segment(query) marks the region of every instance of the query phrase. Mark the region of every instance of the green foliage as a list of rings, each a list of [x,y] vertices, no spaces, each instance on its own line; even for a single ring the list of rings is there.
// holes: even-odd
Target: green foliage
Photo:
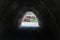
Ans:
[[[36,19],[32,19],[31,22],[38,22],[38,20]]]

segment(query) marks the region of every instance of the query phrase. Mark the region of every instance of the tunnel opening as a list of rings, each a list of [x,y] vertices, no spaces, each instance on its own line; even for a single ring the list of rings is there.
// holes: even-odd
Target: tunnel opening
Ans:
[[[21,25],[17,28],[24,30],[38,30],[38,28],[40,28],[39,24],[39,20],[38,19],[34,13],[35,12],[29,11],[28,12],[27,11],[23,17],[22,16]]]

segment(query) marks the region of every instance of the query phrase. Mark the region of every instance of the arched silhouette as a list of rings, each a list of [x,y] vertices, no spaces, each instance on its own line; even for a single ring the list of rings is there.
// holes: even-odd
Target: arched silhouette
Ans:
[[[39,27],[38,19],[34,13],[30,11],[28,12],[26,12],[22,19],[22,21],[20,27]]]

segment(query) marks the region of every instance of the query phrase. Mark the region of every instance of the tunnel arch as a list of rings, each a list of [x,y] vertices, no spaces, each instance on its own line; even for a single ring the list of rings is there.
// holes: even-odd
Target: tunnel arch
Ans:
[[[18,13],[17,17],[18,15],[20,19],[20,22],[18,22],[17,26],[18,24],[18,29],[21,29],[19,27],[21,24],[22,19],[26,13],[27,12],[33,12],[36,17],[37,17],[39,23],[39,27],[40,25],[41,27],[38,28],[40,29],[39,30],[44,28],[42,26],[45,26],[41,24],[44,24],[43,21],[42,17],[38,11],[33,7],[24,7],[22,8],[20,9],[22,10],[18,9]],[[19,21],[19,20],[18,19],[18,21]]]

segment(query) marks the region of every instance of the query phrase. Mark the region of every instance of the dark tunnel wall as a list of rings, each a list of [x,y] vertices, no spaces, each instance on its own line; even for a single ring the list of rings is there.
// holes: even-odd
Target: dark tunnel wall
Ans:
[[[5,33],[6,31],[8,32],[8,31],[11,31],[8,29],[9,27],[8,26],[10,26],[13,27],[14,25],[13,25],[13,21],[14,19],[13,19],[16,16],[16,14],[14,15],[14,12],[16,12],[18,6],[17,5],[19,5],[19,7],[23,7],[23,6],[26,6],[26,4],[28,5],[28,8],[29,6],[34,6],[35,7],[36,6],[37,7],[39,5],[40,2],[40,0],[37,1],[37,0],[36,0],[36,3],[35,2],[33,2],[33,0],[32,0],[32,3],[29,3],[30,1],[26,3],[27,2],[19,1],[17,0],[17,2],[15,2],[12,4],[13,1],[6,0],[6,1],[2,0],[0,1],[1,4],[0,4],[0,7],[1,9],[0,9],[1,11],[0,11],[0,14],[1,15],[0,18],[1,20],[0,20],[0,26],[2,26],[0,27],[0,31],[2,35],[3,33]],[[50,10],[53,14],[55,16],[56,19],[56,22],[54,21],[55,23],[57,22],[58,25],[60,21],[59,20],[60,20],[60,18],[59,18],[60,16],[59,16],[59,13],[60,13],[59,11],[60,11],[60,6],[59,6],[60,3],[59,2],[59,0],[49,0],[47,2],[43,0],[45,2],[46,5]],[[47,17],[46,19],[48,19],[49,20],[49,18],[47,17],[47,15],[45,14],[46,16],[45,17]],[[22,2],[18,4],[15,3]],[[53,30],[54,32],[56,32],[56,30]],[[46,30],[49,30],[50,28]],[[22,3],[24,4],[22,5]],[[28,5],[28,4],[30,4],[30,5]],[[44,16],[44,14],[42,14]],[[13,17],[13,15],[15,16]],[[8,27],[7,29],[6,27]],[[13,31],[15,31],[14,29]],[[38,7],[37,10],[38,10]],[[31,5],[31,4],[33,4]],[[12,10],[12,9],[14,9]],[[52,21],[50,23],[52,22]],[[7,31],[7,30],[9,30]],[[35,1],[35,0],[34,0]],[[28,3],[28,4],[27,3]],[[12,4],[12,5],[11,4]],[[36,5],[35,5],[36,4]],[[9,7],[10,6],[10,7]],[[16,6],[16,7],[15,7]],[[13,18],[12,17],[13,17]],[[50,19],[51,20],[51,19]],[[48,21],[49,22],[49,21]],[[11,24],[12,23],[12,24]],[[10,24],[11,24],[11,25]],[[55,25],[55,24],[54,24]],[[12,25],[12,26],[11,25]],[[49,26],[50,27],[50,26]],[[51,27],[52,28],[52,27]],[[13,29],[13,28],[12,28]],[[12,31],[12,30],[11,30]],[[52,31],[52,30],[51,30]],[[53,34],[54,34],[54,33]]]
[[[48,7],[53,13],[55,15],[57,24],[60,24],[59,22],[60,22],[59,20],[60,18],[59,14],[60,16],[60,0],[49,0],[48,3]]]

